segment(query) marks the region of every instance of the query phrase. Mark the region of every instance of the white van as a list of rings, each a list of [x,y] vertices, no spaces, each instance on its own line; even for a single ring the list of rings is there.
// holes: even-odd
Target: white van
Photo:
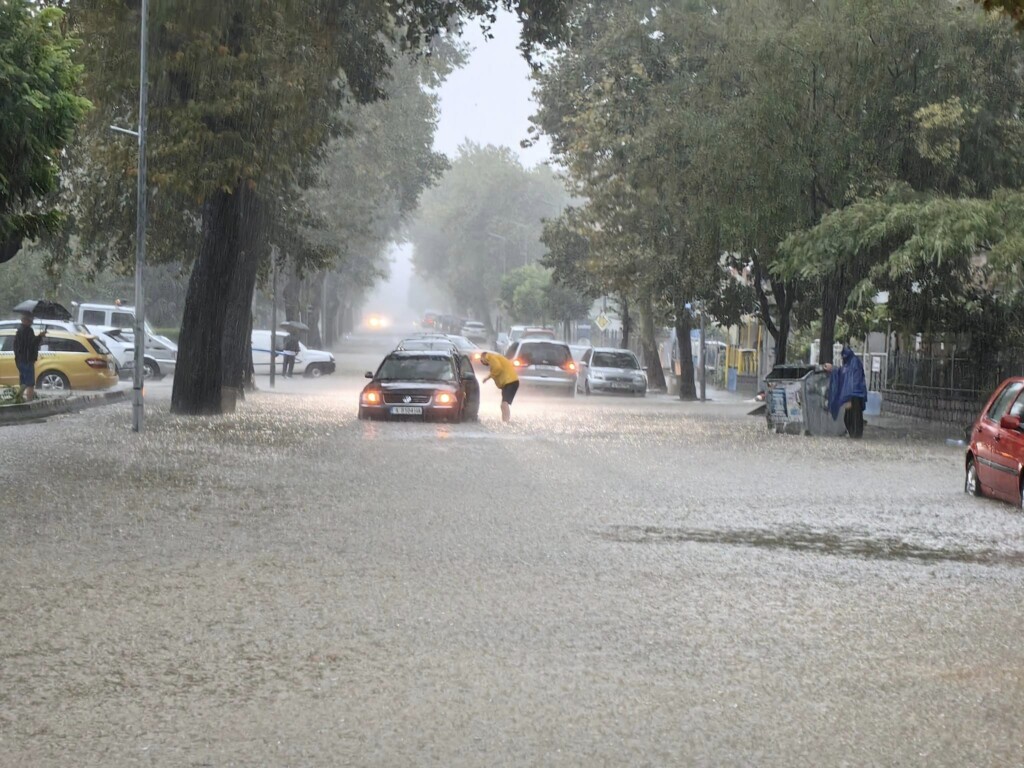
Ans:
[[[134,345],[133,333],[136,320],[134,307],[119,304],[75,303],[73,305],[77,322],[89,328],[91,332],[108,334],[119,329],[122,333],[116,334],[129,345]],[[144,373],[147,378],[160,378],[174,373],[178,348],[174,342],[163,336],[156,335],[147,320],[145,324],[146,338]]]
[[[296,355],[294,369],[295,373],[315,378],[335,372],[336,366],[335,357],[329,352],[311,349],[299,342],[300,352]],[[251,338],[253,367],[256,374],[268,375],[270,371],[271,352],[270,347],[271,332],[267,330],[253,330]],[[283,357],[282,352],[287,334],[278,330],[275,348],[277,353],[275,359],[277,367],[277,374],[281,374]]]

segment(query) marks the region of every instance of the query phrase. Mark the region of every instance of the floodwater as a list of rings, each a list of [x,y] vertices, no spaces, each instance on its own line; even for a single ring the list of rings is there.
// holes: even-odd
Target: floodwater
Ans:
[[[168,415],[169,382],[149,385],[147,432],[132,436],[127,404],[0,431],[0,481],[6,490],[0,525],[0,766],[332,766],[1021,765],[1024,759],[1024,520],[1014,507],[962,494],[962,452],[931,436],[871,428],[862,442],[770,435],[746,404],[723,396],[711,404],[680,404],[664,397],[516,401],[512,426],[500,424],[496,391],[487,384],[481,423],[460,425],[361,423],[354,417],[361,372],[377,363],[386,340],[368,340],[340,351],[338,375],[315,381],[294,379],[250,397],[236,415],[183,420]]]

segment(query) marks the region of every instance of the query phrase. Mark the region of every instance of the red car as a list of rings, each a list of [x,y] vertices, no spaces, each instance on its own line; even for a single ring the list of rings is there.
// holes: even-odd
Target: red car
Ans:
[[[1007,379],[999,386],[970,430],[966,459],[965,491],[974,496],[988,495],[1024,507],[1024,432],[1021,427],[1021,420],[1024,415],[1024,377]]]

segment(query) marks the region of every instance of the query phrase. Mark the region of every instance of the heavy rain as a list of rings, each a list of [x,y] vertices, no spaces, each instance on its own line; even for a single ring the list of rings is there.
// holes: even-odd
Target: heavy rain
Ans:
[[[176,0],[0,0],[0,722],[0,766],[1024,765],[1024,276],[1023,53],[1018,2],[730,0],[714,3],[559,2],[199,3]]]

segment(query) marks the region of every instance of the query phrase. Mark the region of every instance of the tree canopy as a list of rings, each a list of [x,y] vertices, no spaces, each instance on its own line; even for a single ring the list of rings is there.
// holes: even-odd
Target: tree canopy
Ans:
[[[16,256],[24,241],[58,229],[62,220],[61,210],[52,199],[59,186],[60,154],[72,139],[76,125],[89,109],[89,102],[79,94],[82,67],[72,60],[77,41],[70,36],[63,11],[26,0],[10,0],[0,4],[0,264]]]

